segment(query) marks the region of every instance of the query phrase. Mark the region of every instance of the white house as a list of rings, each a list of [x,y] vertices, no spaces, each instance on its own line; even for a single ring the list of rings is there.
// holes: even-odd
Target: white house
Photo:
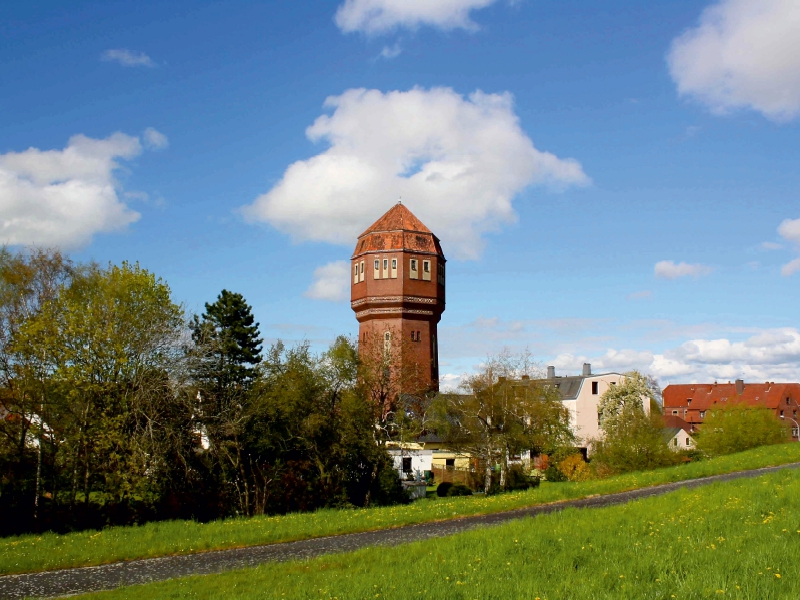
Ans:
[[[419,473],[420,477],[424,475],[425,471],[431,471],[433,462],[433,450],[425,450],[420,444],[412,443],[406,443],[402,444],[390,441],[387,445],[387,451],[393,460],[395,470],[399,473],[402,478]]]

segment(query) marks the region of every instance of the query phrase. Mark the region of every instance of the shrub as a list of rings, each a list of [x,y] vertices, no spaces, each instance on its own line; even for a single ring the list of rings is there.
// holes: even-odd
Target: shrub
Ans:
[[[592,471],[590,467],[583,458],[582,454],[573,454],[558,463],[558,468],[568,481],[585,481],[592,478]]]
[[[778,419],[772,410],[761,406],[752,406],[739,402],[732,402],[719,408],[710,410],[701,430],[697,436],[697,448],[710,455],[724,455],[760,446],[786,442],[790,440],[788,424]]]
[[[465,485],[461,484],[452,484],[449,488],[446,493],[446,497],[463,496],[470,496],[474,493]]]
[[[538,486],[540,482],[540,478],[531,476],[522,465],[515,464],[510,467],[509,468],[506,475],[505,488],[507,490],[523,490]]]
[[[453,483],[449,482],[443,482],[438,485],[436,492],[438,497],[447,497],[449,490],[453,487]]]

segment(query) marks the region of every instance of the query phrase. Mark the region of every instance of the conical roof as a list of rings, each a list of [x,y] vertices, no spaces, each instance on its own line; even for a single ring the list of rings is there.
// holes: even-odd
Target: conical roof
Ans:
[[[398,251],[408,251],[438,255],[444,259],[439,240],[406,206],[398,202],[363,233],[359,237],[354,253],[354,257],[361,254],[371,252]]]

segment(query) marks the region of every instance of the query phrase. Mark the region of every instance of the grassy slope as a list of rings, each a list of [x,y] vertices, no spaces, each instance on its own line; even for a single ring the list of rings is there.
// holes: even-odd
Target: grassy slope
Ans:
[[[49,534],[0,538],[0,574],[17,573],[105,563],[128,559],[190,553],[214,549],[248,546],[385,528],[470,515],[491,513],[520,507],[619,491],[722,473],[800,461],[800,443],[761,448],[738,454],[697,463],[581,483],[544,484],[539,489],[495,496],[424,500],[405,506],[340,511],[324,510],[313,513],[299,513],[282,516],[224,520],[203,524],[190,521],[176,521],[153,523],[138,527],[115,527],[96,532],[83,532],[64,535]]]
[[[186,578],[89,596],[97,600],[115,600],[125,598],[332,598],[341,599],[369,598],[528,599],[631,599],[712,598],[771,599],[800,598],[800,565],[795,557],[800,553],[800,473],[791,470],[746,480],[715,484],[603,509],[571,510],[443,538],[391,548],[374,548],[307,561],[268,565],[221,575]]]

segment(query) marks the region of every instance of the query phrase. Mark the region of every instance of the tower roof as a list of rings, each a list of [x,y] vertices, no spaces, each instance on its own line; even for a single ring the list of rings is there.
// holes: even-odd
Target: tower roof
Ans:
[[[412,231],[433,234],[403,203],[398,202],[363,233],[359,237],[359,239],[367,234],[375,232],[406,231]]]
[[[407,251],[432,254],[436,254],[445,259],[438,238],[405,206],[398,202],[371,226],[359,236],[355,251],[354,256],[370,252],[399,251]]]

